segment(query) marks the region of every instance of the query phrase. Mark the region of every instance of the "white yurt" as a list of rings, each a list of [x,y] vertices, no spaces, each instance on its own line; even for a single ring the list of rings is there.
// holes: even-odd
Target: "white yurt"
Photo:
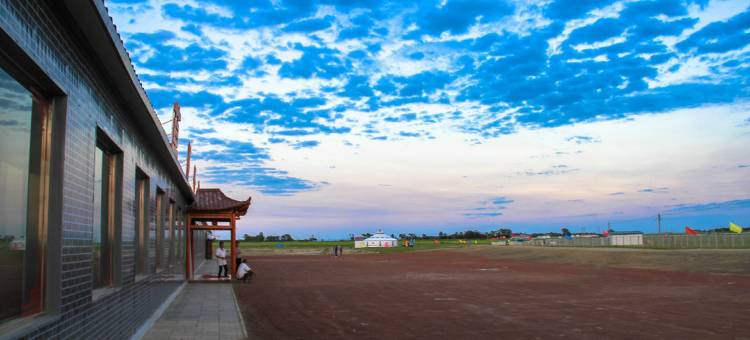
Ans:
[[[394,247],[398,246],[398,242],[396,239],[389,236],[382,232],[382,230],[378,230],[374,235],[364,240],[365,247]]]
[[[362,248],[366,247],[365,237],[361,236],[358,236],[354,237],[354,247],[357,248]]]

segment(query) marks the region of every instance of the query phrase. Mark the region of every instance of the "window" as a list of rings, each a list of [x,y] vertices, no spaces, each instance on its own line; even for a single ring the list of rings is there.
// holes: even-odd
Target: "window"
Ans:
[[[162,211],[163,209],[164,191],[158,187],[157,190],[155,205],[155,214],[154,212],[155,220],[153,232],[155,239],[155,259],[156,271],[160,271],[164,263],[162,258],[163,254],[163,231],[162,233],[163,225],[163,216]]]
[[[148,241],[147,218],[147,204],[149,197],[148,191],[149,189],[149,179],[141,169],[136,169],[136,186],[135,209],[136,223],[135,227],[136,235],[136,269],[135,271],[136,275],[146,274],[148,270]]]
[[[118,203],[121,198],[118,180],[120,173],[121,164],[119,156],[121,153],[102,130],[97,129],[97,141],[94,150],[94,173],[93,177],[94,183],[93,208],[92,243],[92,281],[94,289],[112,286],[115,280],[116,255],[118,247],[117,226]]]
[[[184,221],[183,217],[182,208],[178,208],[177,215],[177,228],[176,245],[177,243],[176,250],[176,264],[183,264],[184,250],[184,245],[185,241],[183,227],[184,229]]]
[[[44,264],[46,241],[46,210],[47,198],[51,115],[49,106],[45,100],[26,89],[0,67],[0,277],[2,281],[0,292],[0,322],[19,317],[27,316],[42,312],[44,303]]]
[[[167,241],[169,249],[168,254],[168,262],[170,268],[174,265],[174,244],[175,236],[174,225],[175,221],[174,220],[174,201],[170,200],[167,212],[168,224],[169,229],[165,236],[167,237],[168,241]]]

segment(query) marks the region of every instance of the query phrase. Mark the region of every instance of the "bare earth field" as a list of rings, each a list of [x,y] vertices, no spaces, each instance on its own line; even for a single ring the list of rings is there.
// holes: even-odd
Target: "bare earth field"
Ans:
[[[260,339],[411,339],[588,338],[750,339],[750,251],[651,251],[645,250],[475,247],[467,249],[384,254],[358,254],[336,259],[329,256],[253,256],[248,260],[258,273],[251,283],[234,285],[249,334]]]

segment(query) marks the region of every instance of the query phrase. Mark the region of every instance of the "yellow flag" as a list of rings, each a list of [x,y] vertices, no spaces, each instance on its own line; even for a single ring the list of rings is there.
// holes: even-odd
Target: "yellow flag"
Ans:
[[[730,231],[733,232],[737,233],[741,233],[743,232],[743,228],[733,223],[730,223],[729,228]]]

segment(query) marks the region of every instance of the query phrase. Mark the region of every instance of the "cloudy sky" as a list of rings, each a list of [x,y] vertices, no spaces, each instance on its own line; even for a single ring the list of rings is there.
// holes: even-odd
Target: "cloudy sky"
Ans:
[[[182,104],[181,160],[190,139],[202,187],[219,187],[235,198],[253,197],[253,207],[240,224],[240,233],[315,235],[330,238],[382,229],[389,233],[432,233],[471,229],[487,230],[509,225],[515,231],[557,231],[563,225],[574,231],[600,231],[610,222],[615,229],[656,230],[656,214],[663,214],[665,230],[681,231],[686,224],[696,228],[724,226],[730,221],[750,225],[750,1],[662,0],[644,2],[595,0],[466,0],[418,1],[332,0],[310,1],[168,1],[108,0],[107,5],[149,97],[164,121],[169,119],[172,101]]]

